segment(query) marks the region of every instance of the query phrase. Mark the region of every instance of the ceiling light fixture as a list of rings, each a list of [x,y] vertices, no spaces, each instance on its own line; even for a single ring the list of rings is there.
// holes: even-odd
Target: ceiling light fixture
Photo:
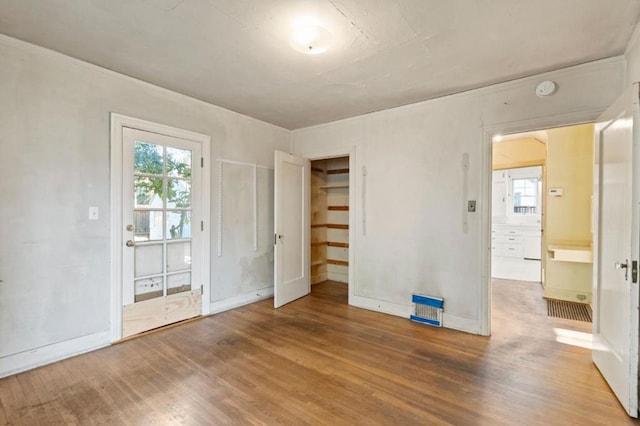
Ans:
[[[332,39],[331,33],[315,19],[310,17],[300,17],[295,20],[293,26],[293,30],[290,41],[293,48],[302,53],[313,55],[325,52],[330,47]]]

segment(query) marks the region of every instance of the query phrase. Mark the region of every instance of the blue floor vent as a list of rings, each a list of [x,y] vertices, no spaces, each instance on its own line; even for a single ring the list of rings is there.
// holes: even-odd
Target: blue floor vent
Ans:
[[[413,294],[412,297],[413,309],[413,313],[410,317],[410,320],[438,327],[442,327],[442,322],[444,303],[444,299],[435,297]]]

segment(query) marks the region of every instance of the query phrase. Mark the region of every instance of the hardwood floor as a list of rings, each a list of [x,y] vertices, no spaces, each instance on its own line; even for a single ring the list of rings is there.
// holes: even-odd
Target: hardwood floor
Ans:
[[[590,350],[557,342],[554,328],[589,333],[590,324],[546,317],[539,284],[503,281],[494,282],[493,337],[487,338],[413,323],[408,320],[347,306],[346,286],[329,282],[313,286],[313,294],[274,311],[271,299],[142,337],[110,347],[0,380],[0,424],[190,424],[430,424],[474,425],[479,424],[610,425],[632,424],[590,360]]]

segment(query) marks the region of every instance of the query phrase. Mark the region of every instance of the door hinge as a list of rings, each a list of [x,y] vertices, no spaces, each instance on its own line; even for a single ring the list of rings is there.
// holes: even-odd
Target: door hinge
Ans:
[[[201,222],[201,231],[205,230],[204,229],[204,225],[202,220]]]
[[[201,294],[203,294],[203,285],[201,285]]]
[[[201,157],[201,168],[205,167],[204,166],[204,159],[205,158]]]
[[[274,247],[277,243],[277,234],[274,234]]]
[[[638,281],[638,261],[634,261],[636,260],[632,261],[632,283],[637,283]]]

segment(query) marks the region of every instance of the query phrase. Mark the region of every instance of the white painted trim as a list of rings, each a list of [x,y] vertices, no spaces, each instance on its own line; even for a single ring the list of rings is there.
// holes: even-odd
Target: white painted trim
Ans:
[[[126,127],[192,141],[201,144],[201,154],[205,161],[202,171],[202,219],[205,223],[205,229],[202,233],[203,251],[203,271],[202,315],[207,315],[209,311],[209,305],[211,285],[210,278],[210,231],[208,230],[211,225],[210,203],[211,185],[210,177],[211,169],[210,159],[211,153],[211,140],[210,136],[115,113],[111,113],[111,132],[110,136],[111,152],[110,170],[111,176],[111,269],[110,281],[111,285],[111,341],[114,342],[122,339],[122,271],[121,264],[123,243],[122,238],[122,176],[123,170],[122,157],[123,135],[122,129]]]
[[[483,146],[487,148],[481,150],[481,170],[483,171],[480,183],[480,196],[477,205],[477,210],[480,214],[479,229],[480,234],[478,250],[480,254],[479,265],[480,269],[479,286],[479,301],[477,310],[479,327],[478,334],[489,336],[491,332],[491,308],[492,303],[491,294],[491,248],[492,204],[491,200],[492,194],[492,150],[493,146],[492,139],[495,131],[485,129],[482,136]]]
[[[254,252],[257,252],[259,247],[258,236],[258,225],[259,219],[258,214],[259,210],[258,203],[258,168],[255,163],[253,166],[253,219],[254,223],[253,230],[253,236]]]
[[[327,279],[330,280],[342,283],[348,284],[348,273],[331,272],[327,272]]]
[[[272,286],[252,291],[229,298],[213,302],[210,303],[210,314],[215,314],[253,303],[273,297],[274,293],[273,286]]]
[[[275,170],[273,167],[261,165],[254,163],[243,162],[219,158],[217,159],[218,167],[218,184],[217,188],[218,210],[218,218],[217,226],[218,228],[216,245],[217,249],[217,256],[222,258],[223,244],[223,194],[223,164],[227,164],[251,167],[253,168],[253,204],[254,224],[253,228],[254,234],[254,251],[258,251],[258,184],[257,169]]]
[[[460,331],[472,334],[478,334],[482,335],[481,325],[482,325],[480,321],[460,316],[450,314],[446,312],[443,312],[443,327]]]
[[[223,196],[222,192],[223,188],[223,162],[222,158],[217,160],[218,166],[218,171],[217,194],[218,198],[217,207],[217,248],[217,256],[220,257],[222,256],[222,240],[223,218]]]
[[[111,113],[110,146],[110,227],[111,269],[110,273],[111,297],[110,301],[111,321],[111,341],[115,342],[122,338],[122,248],[123,243],[122,232],[115,232],[122,229],[122,185],[123,165],[122,161],[123,151],[123,140],[122,129],[124,125],[119,115]]]
[[[15,374],[58,361],[84,353],[108,346],[110,345],[110,331],[104,331],[32,349],[0,358],[0,378]]]
[[[204,166],[202,169],[202,204],[201,208],[202,214],[201,218],[204,222],[202,233],[203,257],[202,268],[203,266],[202,277],[203,286],[202,297],[202,309],[201,314],[204,316],[209,315],[210,311],[211,277],[210,278],[211,268],[211,232],[214,220],[211,213],[211,174],[212,170],[211,149],[211,138],[207,135],[201,135],[203,142],[201,145],[201,154],[204,161]]]
[[[480,202],[480,223],[481,229],[480,234],[479,265],[481,265],[481,277],[478,302],[479,322],[479,334],[489,336],[491,332],[491,226],[492,222],[491,203],[492,159],[492,136],[498,134],[502,135],[589,123],[593,123],[607,107],[603,107],[563,114],[558,114],[531,119],[509,122],[488,124],[483,127],[482,140],[482,171],[480,200],[485,200],[486,202]]]
[[[271,170],[274,170],[274,167],[261,165],[254,163],[243,162],[239,161],[220,158],[218,158],[217,161],[222,163],[229,164],[245,166],[250,167],[254,167]]]
[[[408,319],[412,312],[412,306],[393,302],[384,301],[368,297],[358,296],[354,296],[349,299],[349,304],[356,307],[392,315]]]

